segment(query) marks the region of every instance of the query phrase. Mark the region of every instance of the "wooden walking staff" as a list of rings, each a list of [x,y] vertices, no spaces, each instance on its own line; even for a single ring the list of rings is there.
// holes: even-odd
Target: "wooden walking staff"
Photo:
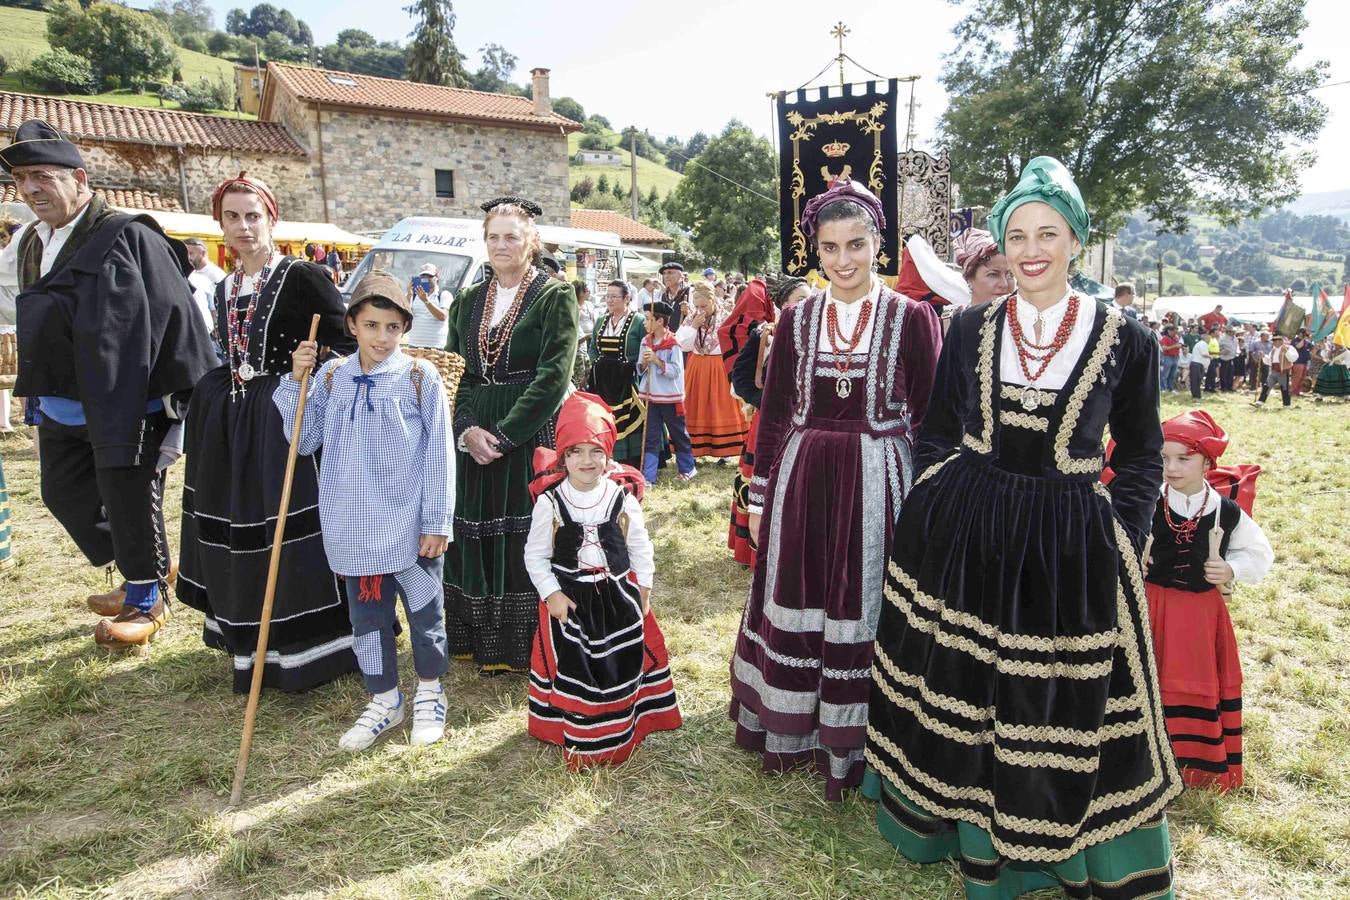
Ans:
[[[245,775],[249,757],[264,673],[271,618],[278,578],[280,559],[306,403],[308,384],[312,373],[311,369],[304,372],[300,380],[299,396],[286,464],[277,520],[274,535],[254,657],[252,677],[230,801],[230,806],[237,806],[241,802]],[[315,314],[312,319],[308,340],[316,341],[321,315]]]

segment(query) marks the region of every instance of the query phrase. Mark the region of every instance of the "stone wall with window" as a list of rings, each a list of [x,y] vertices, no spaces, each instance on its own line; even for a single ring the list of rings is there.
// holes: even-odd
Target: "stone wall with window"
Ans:
[[[511,194],[535,199],[544,209],[543,224],[570,225],[567,138],[560,133],[406,117],[394,118],[359,112],[325,109],[319,114],[322,122],[322,154],[329,205],[329,220],[351,231],[381,231],[406,216],[419,215],[479,218],[479,204],[495,196]],[[317,164],[320,153],[312,131],[292,134],[310,149],[311,161]],[[438,179],[442,190],[452,181],[454,197],[438,197]],[[278,117],[290,127],[304,120],[301,116]],[[453,174],[437,179],[437,170]]]

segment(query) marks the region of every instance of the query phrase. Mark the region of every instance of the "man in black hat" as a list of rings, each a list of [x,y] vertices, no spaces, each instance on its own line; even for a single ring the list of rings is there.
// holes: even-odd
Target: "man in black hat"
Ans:
[[[670,261],[662,264],[659,269],[663,285],[656,293],[655,300],[668,304],[671,309],[669,328],[673,332],[678,331],[683,318],[687,311],[690,291],[686,271],[680,262]]]
[[[84,163],[77,147],[44,120],[30,120],[20,125],[10,145],[0,150],[0,163],[38,220],[22,237],[18,250],[18,378],[15,393],[37,400],[42,500],[94,566],[117,567],[125,580],[121,590],[89,598],[91,607],[105,616],[94,630],[99,645],[121,647],[146,643],[165,622],[169,553],[161,505],[165,469],[182,452],[181,421],[192,387],[216,362],[209,336],[186,279],[190,269],[184,245],[167,238],[153,219],[116,213],[90,191]]]

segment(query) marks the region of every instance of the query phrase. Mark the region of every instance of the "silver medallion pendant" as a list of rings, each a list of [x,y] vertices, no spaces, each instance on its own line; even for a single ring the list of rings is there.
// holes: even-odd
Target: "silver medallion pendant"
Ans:
[[[839,377],[836,382],[836,393],[841,398],[847,398],[851,395],[852,389],[852,383],[850,378],[846,377]]]
[[[1021,400],[1021,406],[1028,412],[1033,412],[1039,407],[1040,403],[1038,392],[1034,389],[1029,387],[1023,389]]]
[[[251,380],[255,377],[256,372],[250,363],[244,362],[238,367],[237,371],[240,379],[246,382]]]

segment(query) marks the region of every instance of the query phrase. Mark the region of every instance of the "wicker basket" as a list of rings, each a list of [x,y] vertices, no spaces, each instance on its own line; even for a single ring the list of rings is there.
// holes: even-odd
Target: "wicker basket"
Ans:
[[[465,359],[458,354],[436,348],[404,347],[403,352],[410,356],[430,361],[438,370],[452,415],[460,381],[465,369]]]

